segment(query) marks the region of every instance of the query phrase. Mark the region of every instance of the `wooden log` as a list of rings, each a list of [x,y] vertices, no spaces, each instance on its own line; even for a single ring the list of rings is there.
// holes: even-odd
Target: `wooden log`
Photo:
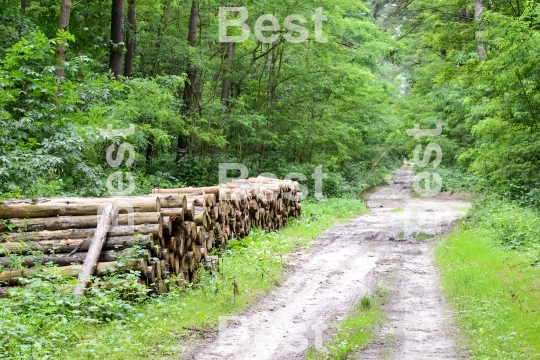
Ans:
[[[197,206],[211,207],[216,205],[216,196],[212,194],[207,194],[209,195],[187,196],[188,202],[192,202]]]
[[[82,265],[72,265],[70,266],[51,268],[29,269],[26,268],[22,269],[4,269],[0,274],[0,284],[17,285],[19,284],[19,279],[24,278],[30,278],[41,273],[58,273],[64,276],[76,278],[82,269]],[[102,276],[108,273],[114,269],[140,271],[142,275],[146,276],[147,266],[147,262],[144,260],[131,261],[124,263],[113,262],[99,263],[97,265],[95,273],[96,276]]]
[[[163,227],[163,233],[170,236],[172,233],[173,228],[172,221],[170,216],[163,216],[163,223],[162,221]]]
[[[91,242],[87,255],[83,263],[81,271],[78,277],[78,283],[73,289],[72,294],[81,296],[84,295],[87,286],[91,276],[93,275],[97,266],[102,248],[105,242],[114,213],[118,212],[117,206],[112,203],[107,205],[106,205],[104,209]]]
[[[9,219],[9,223],[0,225],[0,232],[8,232],[7,225],[14,226],[10,232],[20,230],[24,232],[28,232],[48,230],[49,231],[75,229],[82,229],[95,228],[101,215],[89,215],[85,216],[69,216],[42,218],[14,219]],[[150,213],[141,213],[121,214],[115,219],[113,217],[113,224],[118,225],[128,225],[130,221],[133,225],[150,224],[160,224],[162,216],[160,212],[152,212]]]
[[[155,270],[156,265],[154,264],[152,265],[147,266],[147,275],[146,277],[147,285],[153,284],[155,282],[156,278],[155,274],[156,272],[156,268]]]
[[[219,265],[219,257],[216,255],[211,255],[213,256],[208,256],[206,260],[205,268],[211,271],[215,271],[218,269]]]
[[[184,219],[189,221],[193,221],[195,213],[195,205],[192,203],[188,203],[184,211]]]
[[[149,197],[153,197],[156,196],[160,198],[160,204],[162,209],[165,208],[185,208],[187,205],[187,201],[188,203],[187,197],[184,195],[168,194],[157,194],[153,195],[149,195]]]
[[[9,296],[8,287],[0,287],[0,299],[3,298],[8,298]]]
[[[158,197],[105,197],[101,198],[56,198],[44,199],[22,200],[8,200],[0,202],[0,218],[27,218],[82,215],[97,215],[101,213],[105,205],[109,203],[115,204],[118,208],[120,213],[124,210],[128,209],[132,212],[161,212],[160,201]]]
[[[216,239],[215,241],[215,236],[214,232],[207,232],[206,235],[206,248],[210,251],[214,246]]]
[[[70,229],[68,230],[44,231],[20,233],[14,233],[0,236],[0,243],[5,242],[30,241],[60,240],[67,239],[81,239],[93,237],[96,229]],[[110,227],[108,234],[109,237],[121,236],[125,236],[137,234],[151,234],[158,238],[162,237],[162,224],[141,224],[143,225],[127,226],[118,226]]]
[[[160,295],[166,292],[167,290],[166,283],[161,278],[157,278],[155,282],[152,286],[151,288],[153,293]]]
[[[0,244],[0,256],[10,253],[15,254],[26,254],[37,251],[54,254],[59,254],[70,253],[79,246],[79,251],[84,252],[88,251],[90,242],[90,238],[85,239],[77,239],[55,240],[24,242],[9,242]],[[145,246],[150,250],[154,247],[153,237],[152,233],[147,235],[135,235],[115,237],[108,237],[104,245],[104,250],[120,250],[138,245]]]
[[[24,267],[32,267],[38,264],[43,265],[50,263],[60,266],[69,266],[73,264],[82,264],[87,256],[89,252],[78,252],[71,255],[66,254],[35,256],[27,256],[17,260],[17,263]],[[99,256],[99,262],[111,262],[116,261],[120,258],[131,253],[129,249],[126,251],[118,251],[112,250],[106,251],[102,251]],[[7,268],[11,268],[11,258],[0,257],[0,266]]]
[[[219,193],[220,186],[213,186],[211,187],[191,188],[169,189],[153,189],[151,194],[180,194],[189,195],[191,194],[198,195],[202,192],[204,194],[212,194],[218,197]]]
[[[198,226],[202,226],[206,229],[209,225],[209,220],[208,222],[209,217],[206,211],[201,211],[203,212],[196,211],[193,220]]]
[[[184,220],[184,208],[163,208],[161,212],[163,216],[167,216],[171,217],[172,221],[175,222],[183,222]]]

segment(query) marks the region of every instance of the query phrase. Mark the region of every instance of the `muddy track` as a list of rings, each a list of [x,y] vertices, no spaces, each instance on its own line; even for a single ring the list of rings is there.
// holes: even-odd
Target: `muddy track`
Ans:
[[[319,346],[332,336],[332,330],[348,313],[361,297],[373,293],[382,286],[390,296],[383,307],[387,318],[369,346],[358,357],[362,359],[459,359],[463,358],[453,339],[452,318],[439,288],[437,268],[433,265],[434,236],[448,231],[459,217],[463,216],[468,203],[458,194],[443,193],[431,198],[416,198],[411,195],[413,173],[409,167],[395,171],[393,180],[370,195],[367,203],[372,212],[328,231],[315,241],[315,245],[304,253],[294,254],[290,262],[292,268],[286,280],[243,315],[221,322],[221,328],[216,337],[207,341],[183,357],[189,359],[288,359],[303,359],[308,348]]]

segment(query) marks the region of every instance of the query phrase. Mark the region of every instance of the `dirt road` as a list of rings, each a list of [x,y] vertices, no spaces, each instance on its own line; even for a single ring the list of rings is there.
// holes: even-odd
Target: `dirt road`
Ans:
[[[429,241],[434,235],[448,231],[457,218],[462,217],[468,204],[460,195],[443,193],[431,198],[412,197],[411,192],[413,173],[408,167],[395,172],[394,181],[372,193],[367,202],[372,212],[327,232],[315,242],[315,246],[307,253],[294,254],[292,263],[293,269],[285,281],[244,315],[221,321],[219,335],[197,349],[187,358],[204,360],[211,359],[303,359],[308,348],[319,346],[332,335],[332,328],[344,318],[361,297],[371,294],[381,287],[387,291],[389,298],[383,308],[388,318],[373,341],[360,355],[360,359],[461,359],[453,338],[452,318],[440,292],[437,270],[433,263],[434,243]]]

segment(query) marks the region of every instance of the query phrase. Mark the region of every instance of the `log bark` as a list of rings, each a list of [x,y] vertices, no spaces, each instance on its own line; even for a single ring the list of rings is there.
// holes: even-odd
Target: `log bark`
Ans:
[[[19,285],[19,279],[24,278],[30,278],[41,273],[58,273],[67,277],[76,278],[82,269],[82,265],[73,265],[69,266],[54,268],[28,269],[4,269],[0,274],[0,284],[6,284],[12,286]],[[103,276],[114,269],[125,270],[131,270],[140,271],[143,276],[146,276],[147,261],[143,259],[144,260],[130,261],[126,263],[112,262],[98,263],[96,268],[95,275],[98,276]]]
[[[88,252],[91,237],[86,239],[64,240],[52,240],[32,242],[9,242],[0,244],[0,256],[4,255],[2,251],[13,254],[21,254],[23,255],[38,251],[48,254],[59,254],[70,253],[78,247],[81,252]],[[104,250],[117,250],[124,249],[138,245],[145,246],[150,250],[154,247],[153,235],[149,234],[147,235],[139,235],[112,237],[108,237],[104,245]]]
[[[160,206],[163,208],[183,208],[187,206],[188,202],[188,201],[185,195],[169,194],[156,194],[154,195],[149,195],[152,197],[156,197],[160,198]]]
[[[165,216],[169,216],[172,220],[174,222],[183,222],[184,220],[184,209],[182,208],[165,208],[163,209],[162,210],[162,214]]]
[[[93,237],[86,257],[83,263],[81,271],[78,277],[78,284],[73,289],[72,294],[82,296],[85,292],[90,278],[95,272],[103,246],[105,242],[114,214],[118,212],[118,208],[113,204],[107,204],[104,210],[95,231],[94,237]]]
[[[161,212],[160,201],[158,197],[105,197],[103,198],[57,198],[45,199],[23,200],[7,200],[0,203],[0,218],[4,219],[9,218],[31,218],[42,217],[65,216],[94,215],[98,215],[102,210],[104,205],[108,203],[114,203],[118,208],[120,213],[127,209],[133,212]]]
[[[49,230],[48,231],[75,229],[80,229],[95,228],[100,218],[100,215],[89,215],[85,216],[70,216],[54,217],[40,218],[18,219],[10,219],[8,224],[4,225],[0,225],[0,232],[8,232],[7,225],[16,226],[11,231],[21,230],[25,232]],[[141,213],[121,214],[115,219],[113,219],[113,224],[118,225],[127,225],[131,221],[133,225],[150,224],[158,224],[162,222],[162,214],[159,212],[151,212],[149,213]]]
[[[65,254],[38,256],[28,256],[16,261],[24,267],[32,267],[36,265],[43,265],[50,263],[60,266],[69,266],[73,264],[82,264],[88,255],[88,252],[78,252],[72,255]],[[116,261],[120,258],[129,254],[129,251],[120,251],[111,250],[107,251],[102,251],[99,255],[99,262],[111,262]],[[11,264],[10,258],[0,257],[0,266],[6,268],[10,268]]]
[[[211,187],[191,188],[168,189],[153,189],[152,192],[153,195],[158,194],[175,194],[192,195],[197,196],[202,194],[199,193],[208,194],[213,194],[217,197],[219,196],[220,186],[213,186]]]

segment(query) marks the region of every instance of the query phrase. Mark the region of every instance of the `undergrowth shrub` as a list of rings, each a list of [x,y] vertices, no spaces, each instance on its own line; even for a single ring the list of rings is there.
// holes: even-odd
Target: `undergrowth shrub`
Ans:
[[[470,224],[490,231],[502,246],[514,250],[531,252],[534,257],[533,263],[537,264],[540,263],[540,213],[532,208],[520,206],[519,204],[494,195],[485,197],[474,203],[469,213]]]

